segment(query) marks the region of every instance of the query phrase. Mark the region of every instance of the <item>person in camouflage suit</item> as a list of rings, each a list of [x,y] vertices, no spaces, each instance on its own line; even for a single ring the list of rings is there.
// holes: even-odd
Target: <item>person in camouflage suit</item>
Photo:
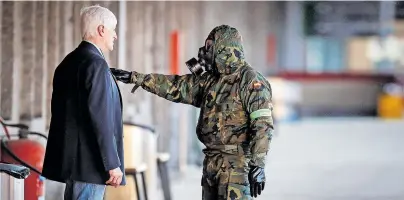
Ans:
[[[201,182],[203,194],[203,200],[246,199],[251,199],[258,196],[265,187],[265,175],[264,171],[265,165],[273,130],[272,105],[272,92],[270,84],[265,77],[251,67],[245,60],[243,52],[242,39],[240,33],[234,28],[227,25],[222,25],[213,29],[205,42],[204,48],[212,53],[213,69],[198,76],[194,74],[179,75],[143,74],[135,71],[131,72],[112,68],[112,72],[118,80],[127,83],[131,83],[141,87],[145,90],[173,102],[177,102],[192,105],[201,109],[196,131],[198,139],[207,147],[203,150],[205,157],[203,163],[203,173]]]

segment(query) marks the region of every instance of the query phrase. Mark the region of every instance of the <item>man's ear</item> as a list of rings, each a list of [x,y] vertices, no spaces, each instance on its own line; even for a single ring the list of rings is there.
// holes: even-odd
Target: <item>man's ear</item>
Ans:
[[[100,36],[104,36],[105,32],[105,27],[103,25],[99,25],[97,28],[97,31]]]

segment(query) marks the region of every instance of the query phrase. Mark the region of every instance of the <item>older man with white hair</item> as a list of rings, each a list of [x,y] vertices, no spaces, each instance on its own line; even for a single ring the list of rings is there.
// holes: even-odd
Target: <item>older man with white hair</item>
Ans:
[[[81,12],[81,27],[83,40],[76,49],[66,56],[56,69],[54,73],[51,106],[51,121],[42,175],[46,178],[66,184],[64,199],[69,200],[89,199],[96,200],[102,200],[104,195],[106,185],[118,186],[125,185],[123,145],[122,103],[121,94],[108,65],[104,58],[104,53],[113,50],[114,41],[118,38],[115,31],[117,20],[114,14],[106,8],[97,5],[83,8]]]

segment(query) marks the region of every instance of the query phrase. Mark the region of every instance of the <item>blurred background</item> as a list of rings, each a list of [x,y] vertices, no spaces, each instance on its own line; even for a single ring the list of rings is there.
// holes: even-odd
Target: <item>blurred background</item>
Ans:
[[[145,73],[184,74],[189,72],[184,62],[197,54],[198,48],[203,45],[208,34],[215,26],[227,24],[237,28],[243,36],[246,58],[249,63],[268,78],[273,88],[275,130],[266,166],[267,182],[266,187],[259,199],[296,200],[404,200],[404,92],[404,2],[394,1],[337,1],[333,2],[275,1],[263,2],[241,1],[190,1],[186,2],[164,1],[157,2],[147,1],[1,1],[0,6],[0,78],[0,115],[5,123],[22,123],[29,126],[29,130],[46,134],[49,126],[53,72],[61,60],[81,42],[79,12],[83,6],[98,4],[109,8],[118,18],[117,30],[118,38],[113,51],[106,56],[110,66]],[[143,196],[143,185],[147,185],[146,192],[148,199],[201,199],[200,179],[203,156],[201,150],[205,147],[196,139],[195,128],[199,110],[190,106],[170,102],[139,89],[134,94],[130,93],[132,86],[120,83],[124,106],[125,136],[125,157],[128,161],[127,167],[138,172],[138,178],[129,180],[129,187],[114,189],[108,187],[105,199],[136,199]],[[64,189],[62,184],[42,179],[37,173],[31,171],[33,183],[25,181],[25,196],[28,190],[34,191],[32,196],[48,199],[62,199]],[[34,151],[27,150],[25,146],[16,145],[14,151],[20,151],[27,159],[34,158]],[[41,144],[45,148],[46,139],[30,135],[28,139]],[[41,149],[32,164],[41,170]],[[18,133],[18,129],[10,127],[10,133]],[[0,183],[5,187],[10,183],[3,179]],[[10,144],[23,138],[8,139]],[[2,157],[7,157],[6,149],[2,148]],[[142,173],[146,181],[142,185]],[[6,136],[0,131],[0,137]]]

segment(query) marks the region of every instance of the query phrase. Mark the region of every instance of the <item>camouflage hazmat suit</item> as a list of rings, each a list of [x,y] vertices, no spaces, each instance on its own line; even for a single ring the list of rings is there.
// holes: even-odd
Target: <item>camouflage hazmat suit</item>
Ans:
[[[212,30],[214,41],[214,61],[219,75],[206,72],[199,76],[195,76],[191,74],[179,75],[144,74],[133,71],[129,82],[142,87],[145,90],[173,102],[188,104],[200,108],[200,115],[196,129],[197,137],[206,147],[203,151],[205,158],[203,162],[203,173],[201,182],[203,190],[203,199],[209,200],[240,199],[251,199],[248,175],[251,166],[264,167],[267,154],[273,131],[272,107],[272,94],[271,87],[265,77],[251,67],[245,60],[241,36],[235,28],[225,25],[221,25]]]

